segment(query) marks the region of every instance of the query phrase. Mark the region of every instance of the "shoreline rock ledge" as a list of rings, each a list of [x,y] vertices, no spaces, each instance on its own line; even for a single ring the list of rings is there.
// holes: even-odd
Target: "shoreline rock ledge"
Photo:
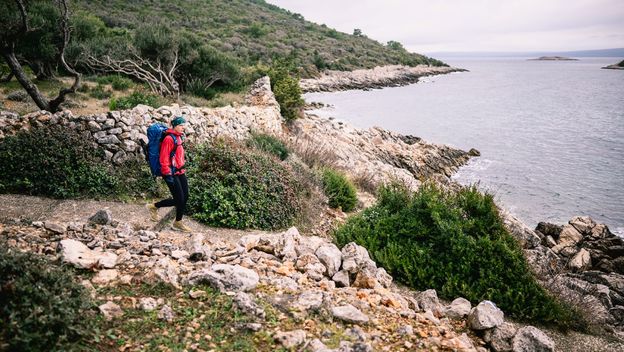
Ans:
[[[315,92],[327,92],[347,90],[368,90],[378,88],[402,86],[415,83],[422,77],[441,74],[445,74],[453,72],[465,72],[465,69],[442,66],[437,66],[419,65],[414,67],[399,65],[390,65],[372,68],[350,71],[340,71],[328,70],[319,77],[311,79],[301,79],[300,86],[304,93]]]

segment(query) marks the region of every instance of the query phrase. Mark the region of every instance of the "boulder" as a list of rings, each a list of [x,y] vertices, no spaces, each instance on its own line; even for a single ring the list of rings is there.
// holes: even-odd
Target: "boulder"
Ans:
[[[339,271],[342,263],[342,254],[336,245],[330,243],[319,246],[315,253],[319,260],[326,268],[326,273],[328,277],[332,277],[335,273]]]
[[[111,269],[116,265],[117,257],[114,253],[104,252],[100,252],[89,249],[88,247],[81,242],[71,239],[65,239],[60,242],[60,245],[62,260],[71,264],[78,268],[90,269],[98,266]]]
[[[592,230],[596,225],[595,221],[588,216],[576,216],[569,221],[569,224],[573,226],[577,231],[583,235],[591,235]]]
[[[346,305],[332,308],[331,310],[333,317],[344,321],[350,323],[360,324],[364,324],[369,322],[369,317],[353,306],[349,304]]]
[[[194,261],[199,261],[209,259],[211,254],[209,248],[203,244],[204,238],[204,234],[193,234],[186,244],[187,250],[189,254],[189,260]]]
[[[601,239],[606,238],[612,235],[610,231],[606,225],[604,224],[597,224],[592,230],[590,236],[595,239]]]
[[[354,241],[344,246],[341,251],[342,255],[342,269],[350,273],[355,273],[360,265],[365,262],[370,260],[368,252],[364,247],[357,245]]]
[[[433,288],[425,291],[421,292],[416,295],[416,299],[418,303],[419,308],[423,311],[431,310],[434,313],[441,313],[442,309],[436,292]]]
[[[583,235],[576,230],[572,225],[567,225],[563,227],[563,228],[559,236],[558,245],[565,244],[571,245],[575,245],[583,240]]]
[[[475,307],[471,310],[468,316],[468,324],[471,329],[476,330],[484,330],[493,328],[501,325],[504,321],[504,314],[493,302],[489,301],[482,301]]]
[[[536,231],[538,231],[544,235],[547,236],[551,236],[554,240],[558,239],[561,232],[563,228],[564,227],[559,225],[543,222],[539,222],[536,228]]]
[[[569,266],[572,270],[577,271],[583,271],[589,269],[591,266],[591,258],[590,254],[586,249],[582,248],[569,262]]]
[[[58,234],[62,234],[65,232],[66,228],[66,227],[60,224],[54,222],[46,221],[43,226],[44,226],[45,229],[51,232]]]
[[[452,301],[451,304],[444,309],[445,315],[450,318],[459,320],[462,319],[470,313],[472,307],[470,301],[464,298],[460,297]]]
[[[308,253],[300,256],[297,260],[295,265],[297,269],[308,274],[309,277],[315,280],[320,280],[323,278],[326,268],[321,262],[317,256],[313,254]]]
[[[341,287],[349,287],[350,285],[349,273],[345,270],[340,270],[342,271],[338,271],[335,275],[333,275],[332,279],[336,284],[336,286]]]
[[[494,351],[499,352],[505,352],[512,351],[512,347],[513,339],[516,333],[516,329],[512,324],[505,322],[499,326],[485,331],[483,337],[484,341],[488,343]]]
[[[513,339],[513,343],[512,347],[514,352],[551,352],[555,350],[555,344],[553,340],[540,330],[532,326],[528,326],[519,328]]]
[[[166,257],[158,260],[152,269],[152,273],[155,277],[164,282],[172,285],[175,287],[179,287],[178,277],[179,273],[179,269],[175,262],[170,259]]]
[[[89,222],[93,224],[104,225],[110,225],[113,219],[112,216],[112,212],[108,209],[98,210],[94,215],[89,218]]]
[[[284,261],[293,261],[293,262],[297,260],[297,253],[295,249],[296,243],[300,237],[299,231],[294,227],[288,228],[288,230],[281,234],[275,249],[276,249],[276,254],[280,256]]]
[[[306,236],[304,240],[299,242],[295,247],[296,252],[298,256],[305,254],[316,254],[317,250],[322,246],[331,245],[331,243],[328,243],[327,239],[317,236]]]
[[[379,283],[385,288],[389,288],[392,283],[393,279],[391,275],[387,273],[385,269],[383,268],[378,268],[376,274],[376,278]]]
[[[202,283],[207,283],[223,292],[232,291],[236,292],[241,291],[249,291],[254,289],[259,283],[259,276],[255,271],[243,267],[239,265],[219,264],[215,264],[209,269],[203,269],[195,271],[189,274],[187,281],[189,285],[196,285]]]
[[[379,284],[377,280],[377,269],[374,263],[367,263],[361,265],[357,270],[356,277],[352,285],[354,287],[371,289],[377,287]]]
[[[323,293],[320,291],[308,290],[310,291],[305,291],[298,296],[294,304],[293,303],[293,307],[301,311],[316,310],[322,306],[323,302]]]

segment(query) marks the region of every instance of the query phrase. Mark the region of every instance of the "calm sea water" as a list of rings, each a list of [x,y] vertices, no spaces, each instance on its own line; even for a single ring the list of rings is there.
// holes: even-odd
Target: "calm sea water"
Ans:
[[[481,156],[462,168],[454,178],[464,184],[479,182],[481,187],[495,194],[498,201],[532,227],[539,221],[563,223],[576,215],[589,215],[598,221],[606,223],[614,232],[624,236],[624,71],[603,70],[599,67],[621,61],[617,58],[584,58],[578,61],[529,61],[525,58],[475,58],[467,59],[451,58],[444,61],[452,66],[466,68],[469,72],[424,78],[421,82],[409,86],[369,91],[355,91],[305,94],[306,101],[322,102],[334,106],[315,111],[319,115],[336,117],[362,128],[379,126],[405,134],[419,136],[430,142],[448,144],[464,149],[475,148],[481,151]]]

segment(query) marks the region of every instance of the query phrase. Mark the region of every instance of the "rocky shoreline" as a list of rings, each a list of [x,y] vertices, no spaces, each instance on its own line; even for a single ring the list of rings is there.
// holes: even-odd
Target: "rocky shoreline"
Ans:
[[[463,72],[468,70],[458,68],[421,65],[413,67],[397,65],[392,65],[367,69],[348,71],[326,71],[320,77],[311,79],[301,79],[300,86],[304,93],[313,92],[326,92],[346,90],[366,90],[389,87],[403,86],[418,82],[420,77],[457,72]]]

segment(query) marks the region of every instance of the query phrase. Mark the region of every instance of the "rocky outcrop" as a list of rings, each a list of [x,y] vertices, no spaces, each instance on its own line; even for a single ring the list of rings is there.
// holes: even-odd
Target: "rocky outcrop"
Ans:
[[[516,219],[506,213],[506,224],[511,233],[524,248],[525,255],[534,272],[545,287],[576,307],[586,312],[586,316],[595,323],[608,325],[613,328],[624,329],[624,268],[624,239],[612,234],[606,225],[597,223],[589,217],[579,216],[573,218],[563,226],[543,222],[538,224],[535,231],[529,229]]]
[[[327,71],[317,78],[309,79],[301,79],[300,86],[303,92],[337,91],[344,90],[361,89],[366,90],[386,87],[401,86],[417,82],[420,77],[455,72],[467,71],[463,69],[448,67],[421,65],[413,67],[398,65],[376,67],[372,69],[365,69],[350,71]]]
[[[529,61],[578,61],[578,59],[565,57],[559,56],[544,56],[534,59],[529,59]]]
[[[323,118],[307,113],[306,118],[295,120],[290,127],[290,135],[292,147],[302,155],[309,153],[311,148],[316,153],[321,154],[325,153],[324,159],[355,176],[365,177],[375,184],[379,184],[394,179],[400,180],[412,188],[417,188],[421,180],[442,176],[451,176],[457,169],[468,161],[471,155],[467,152],[444,145],[439,145],[428,143],[416,137],[406,136],[376,127],[368,129],[359,129],[339,120]]]

